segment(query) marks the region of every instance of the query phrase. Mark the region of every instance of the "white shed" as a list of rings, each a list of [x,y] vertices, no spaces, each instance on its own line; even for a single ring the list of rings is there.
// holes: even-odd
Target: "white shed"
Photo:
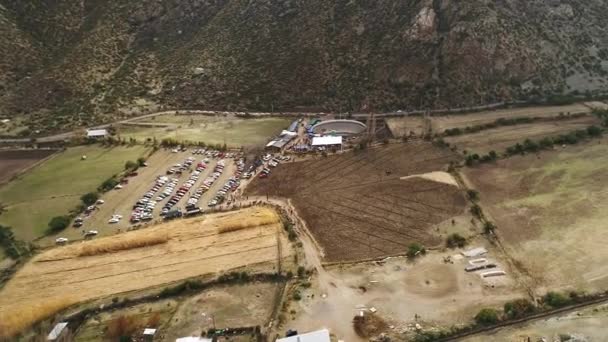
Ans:
[[[328,329],[324,329],[315,331],[303,334],[277,339],[276,342],[330,342],[330,335]]]

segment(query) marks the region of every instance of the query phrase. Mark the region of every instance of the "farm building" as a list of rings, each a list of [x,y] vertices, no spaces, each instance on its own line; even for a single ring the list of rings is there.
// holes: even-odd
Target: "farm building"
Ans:
[[[319,330],[307,333],[293,336],[285,337],[286,338],[277,339],[276,342],[330,342],[330,335],[328,329]]]
[[[313,137],[312,142],[312,148],[327,147],[325,148],[337,147],[341,148],[342,146],[343,140],[342,136],[323,136],[319,137]]]
[[[290,141],[294,139],[296,135],[294,134],[283,134],[278,138],[271,141],[266,145],[266,149],[269,150],[276,152],[280,152]]]
[[[297,132],[298,124],[299,124],[299,120],[294,120],[290,125],[287,130],[291,132]]]
[[[108,136],[108,133],[106,129],[99,129],[95,130],[87,130],[87,138],[96,139],[102,139]]]

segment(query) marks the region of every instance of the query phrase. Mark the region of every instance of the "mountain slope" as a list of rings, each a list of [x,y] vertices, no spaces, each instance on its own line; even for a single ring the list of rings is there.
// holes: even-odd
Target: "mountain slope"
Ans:
[[[343,111],[360,109],[365,105],[376,110],[466,106],[506,100],[538,98],[553,94],[606,89],[608,72],[608,25],[604,24],[608,6],[604,1],[546,0],[388,0],[384,1],[272,0],[112,0],[38,0],[22,1],[0,0],[0,55],[1,89],[6,90],[0,100],[0,115],[26,115],[32,128],[51,130],[106,121],[159,107],[267,110],[318,109]]]

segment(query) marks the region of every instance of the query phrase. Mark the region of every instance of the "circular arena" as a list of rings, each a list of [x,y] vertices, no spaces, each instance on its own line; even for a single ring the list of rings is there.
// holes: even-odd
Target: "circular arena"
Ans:
[[[311,129],[313,134],[322,134],[331,133],[344,136],[354,135],[359,134],[363,132],[367,129],[366,125],[358,121],[352,120],[326,120],[328,121],[323,121],[313,126]]]

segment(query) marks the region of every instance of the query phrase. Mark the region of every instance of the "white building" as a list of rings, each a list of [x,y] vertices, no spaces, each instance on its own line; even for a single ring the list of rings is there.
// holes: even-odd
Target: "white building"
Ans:
[[[311,144],[313,148],[322,147],[341,147],[343,142],[343,137],[341,136],[321,136],[319,137],[313,137],[312,142],[312,144]]]
[[[106,129],[97,129],[95,130],[87,130],[87,138],[94,138],[92,139],[104,138],[108,136],[108,133]]]
[[[330,342],[330,335],[328,329],[319,330],[307,333],[278,339],[277,338],[276,342]]]

